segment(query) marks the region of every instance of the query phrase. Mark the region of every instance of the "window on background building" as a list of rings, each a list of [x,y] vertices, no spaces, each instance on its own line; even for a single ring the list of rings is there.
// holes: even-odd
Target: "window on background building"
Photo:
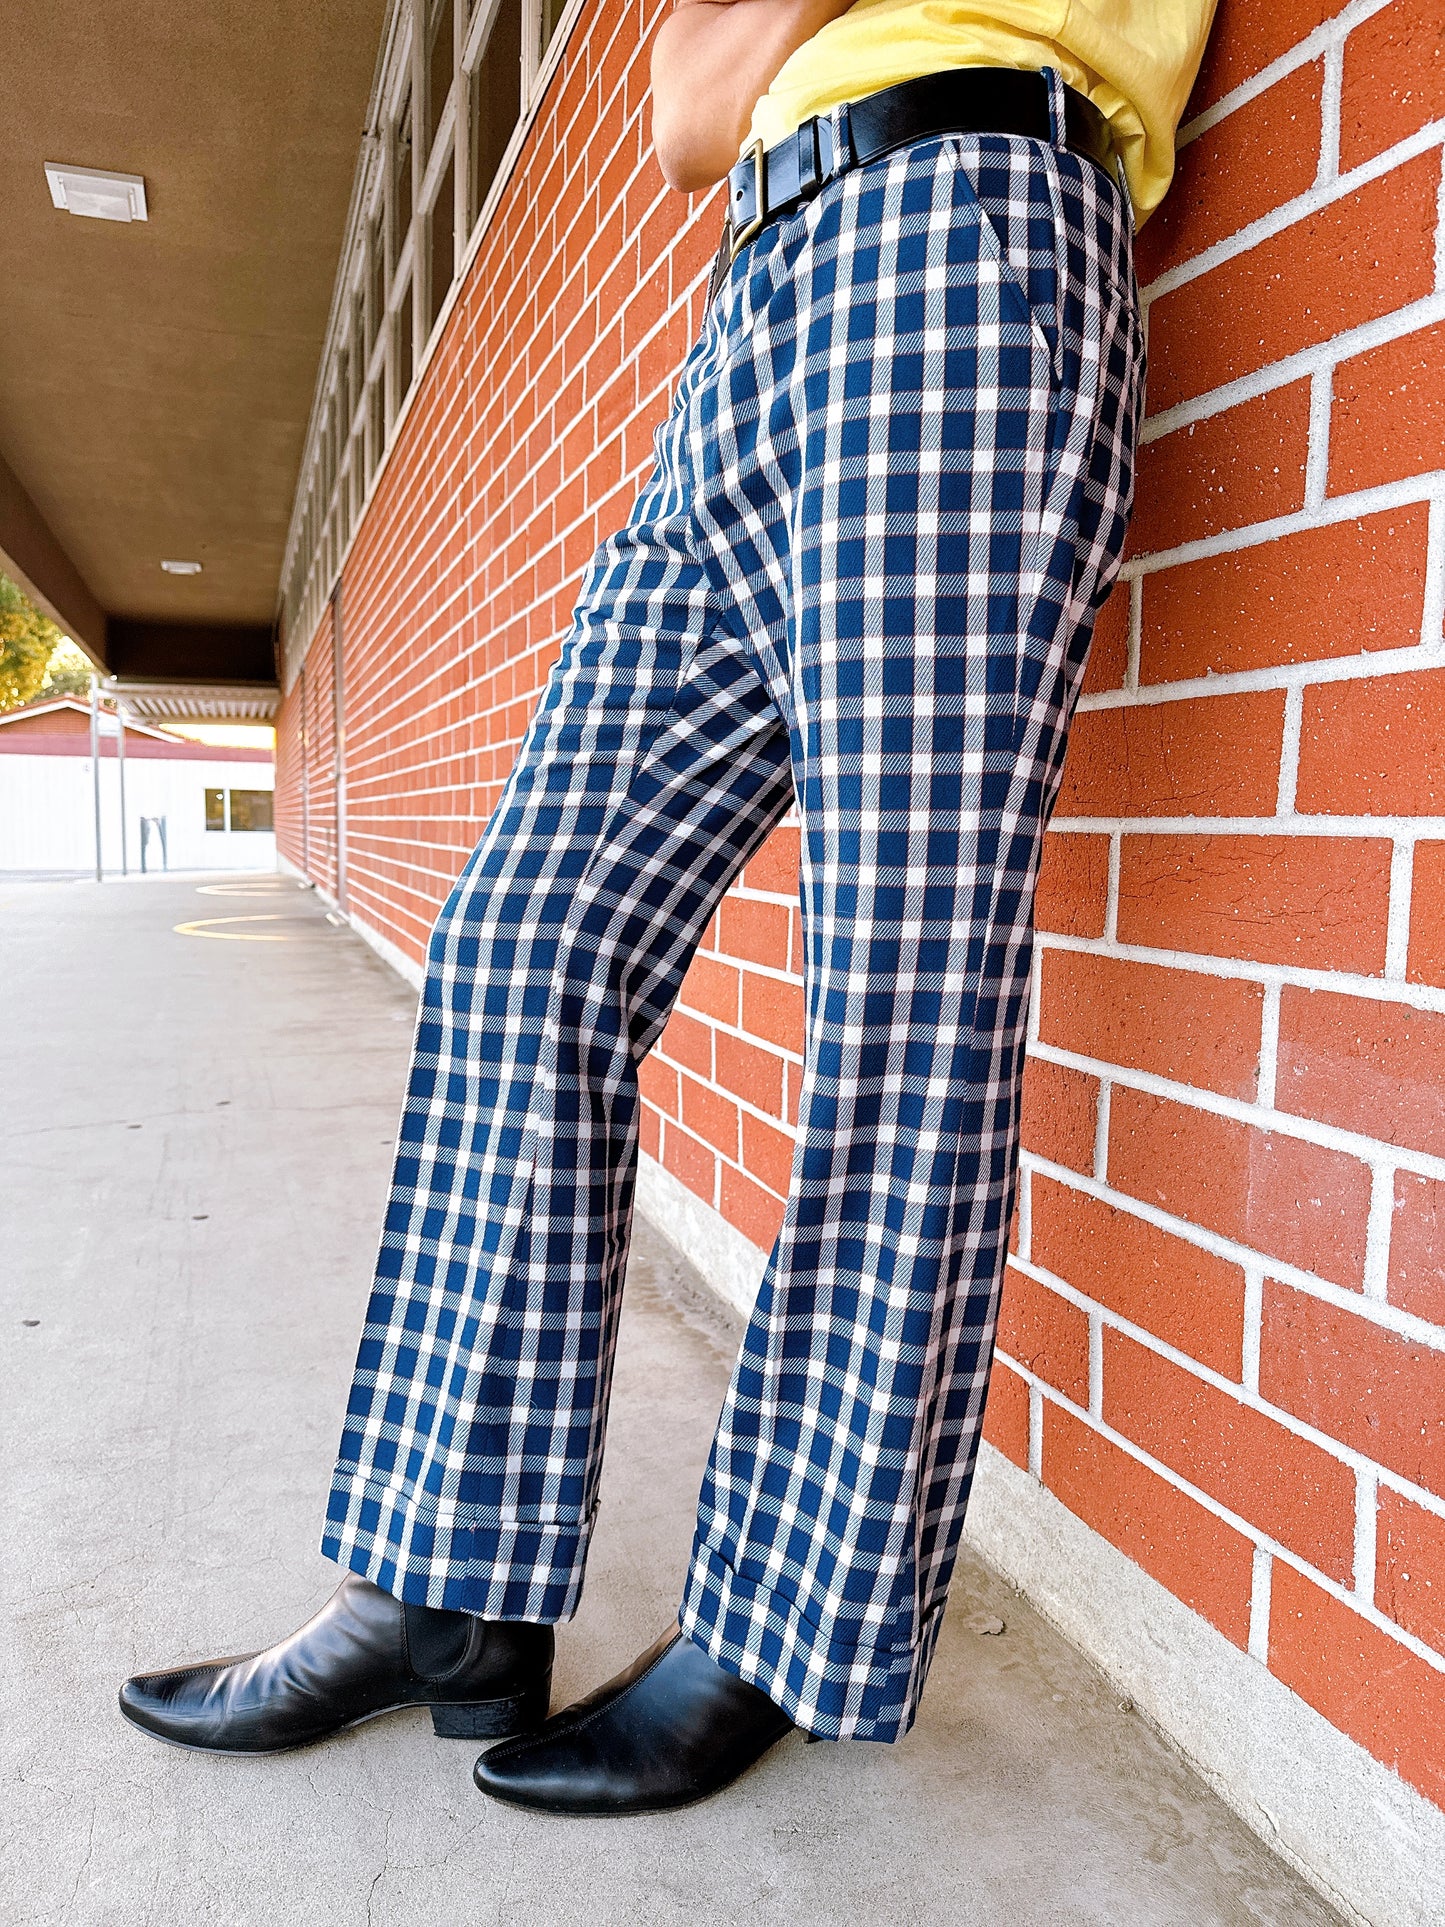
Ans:
[[[238,789],[229,791],[230,827],[232,831],[271,831],[273,827],[273,796],[271,791]]]
[[[410,227],[414,207],[413,188],[411,116],[411,93],[409,87],[403,97],[391,130],[391,218],[389,264],[392,272],[396,270]]]
[[[274,826],[274,799],[271,791],[236,789],[206,789],[205,794],[205,823],[207,832],[272,831]]]
[[[363,149],[358,174],[359,211],[337,278],[343,292],[323,364],[319,402],[293,519],[286,579],[284,622],[289,636],[309,636],[330,591],[358,517],[455,280],[457,264],[481,217],[514,134],[537,93],[541,67],[577,0],[394,0],[397,16],[383,98],[391,103],[383,125]]]
[[[393,320],[393,382],[388,419],[393,422],[410,388],[414,369],[414,320],[411,282],[409,278],[400,294]]]
[[[430,0],[428,10],[426,76],[427,87],[425,153],[430,159],[451,86],[455,65],[452,0]]]
[[[540,0],[540,35],[539,58],[545,55],[569,0]]]
[[[469,227],[477,222],[521,112],[522,53],[524,0],[499,0],[483,51],[471,77],[471,180],[468,213]]]
[[[454,193],[455,171],[454,159],[449,157],[430,212],[428,226],[429,277],[425,334],[429,336],[450,290],[454,274]]]

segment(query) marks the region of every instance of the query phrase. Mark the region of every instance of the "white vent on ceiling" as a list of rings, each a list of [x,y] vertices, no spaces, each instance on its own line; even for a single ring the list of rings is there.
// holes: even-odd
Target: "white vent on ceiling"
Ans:
[[[148,221],[144,177],[47,162],[45,172],[53,203],[58,208],[76,215],[119,222]]]
[[[201,573],[203,567],[198,561],[187,560],[163,559],[160,564],[162,571],[172,575],[191,576]]]

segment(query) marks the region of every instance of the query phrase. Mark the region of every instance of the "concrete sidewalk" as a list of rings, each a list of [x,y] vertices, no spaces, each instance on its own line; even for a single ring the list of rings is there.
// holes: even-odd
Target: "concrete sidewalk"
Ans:
[[[154,1744],[119,1720],[114,1689],[135,1668],[250,1648],[291,1630],[336,1583],[316,1551],[318,1521],[369,1275],[411,1027],[412,994],[291,880],[0,884],[0,943],[10,1013],[0,1070],[7,1155],[0,1296],[4,1532],[0,1920],[7,1927],[343,1927],[547,1927],[754,1922],[983,1927],[1311,1927],[1335,1920],[1008,1588],[964,1555],[920,1723],[899,1747],[782,1745],[731,1792],[687,1813],[628,1822],[550,1821],[489,1804],[471,1788],[475,1744],[436,1741],[425,1713],[394,1715],[320,1748],[265,1762],[206,1757]],[[603,1509],[581,1617],[561,1635],[555,1705],[610,1676],[670,1621],[688,1549],[693,1503],[730,1361],[667,1246],[640,1227],[623,1326]]]

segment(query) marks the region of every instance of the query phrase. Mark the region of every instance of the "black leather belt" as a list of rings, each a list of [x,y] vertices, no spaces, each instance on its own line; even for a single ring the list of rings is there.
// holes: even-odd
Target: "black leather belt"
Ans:
[[[988,66],[948,70],[900,83],[803,122],[793,135],[765,150],[758,140],[730,171],[727,219],[719,265],[724,266],[767,224],[814,197],[822,187],[850,169],[919,140],[956,133],[989,133],[1052,139],[1048,81],[1042,72]],[[1118,183],[1117,161],[1107,119],[1086,96],[1064,84],[1065,120],[1063,145],[1095,161]]]

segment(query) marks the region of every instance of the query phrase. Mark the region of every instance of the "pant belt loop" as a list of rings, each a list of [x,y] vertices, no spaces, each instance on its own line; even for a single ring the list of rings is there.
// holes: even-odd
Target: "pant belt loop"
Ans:
[[[1065,84],[1061,75],[1056,68],[1046,67],[1043,71],[1048,103],[1050,123],[1050,141],[1055,148],[1062,150],[1066,144],[1066,105]]]

